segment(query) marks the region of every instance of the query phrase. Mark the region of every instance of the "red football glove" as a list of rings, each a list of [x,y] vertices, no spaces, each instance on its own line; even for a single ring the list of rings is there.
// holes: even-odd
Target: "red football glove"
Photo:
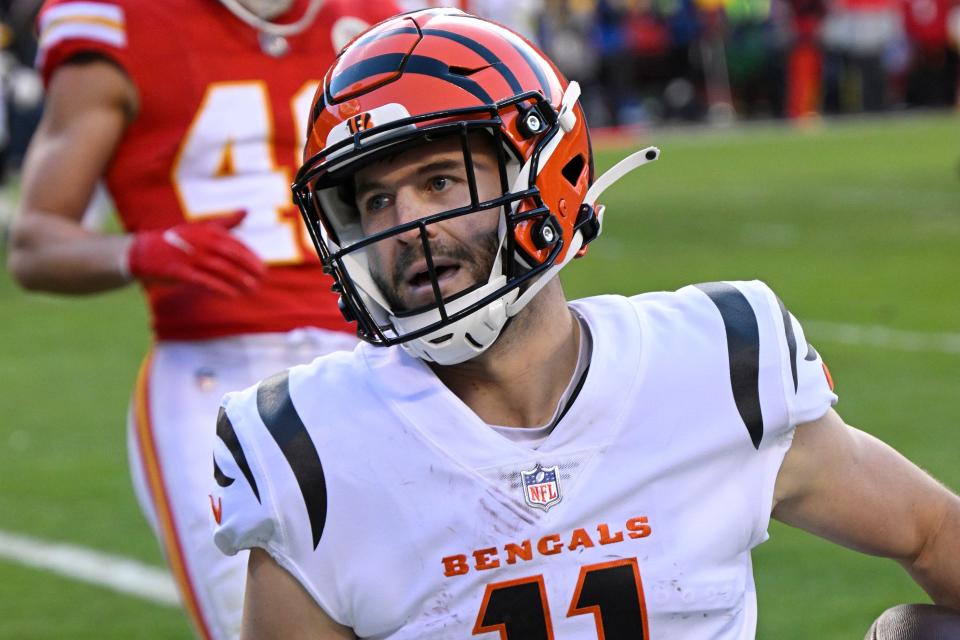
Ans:
[[[205,221],[183,223],[167,229],[137,232],[127,254],[129,274],[146,283],[187,284],[232,296],[240,295],[255,289],[265,272],[265,266],[260,258],[228,231],[243,220],[245,213],[241,212],[226,217]]]

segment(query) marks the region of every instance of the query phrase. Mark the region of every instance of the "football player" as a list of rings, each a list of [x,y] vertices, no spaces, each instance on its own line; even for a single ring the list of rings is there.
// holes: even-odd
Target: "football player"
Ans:
[[[368,344],[288,370],[225,399],[217,426],[213,491],[215,543],[228,554],[251,548],[243,631],[245,638],[537,639],[656,638],[752,639],[758,618],[750,551],[766,539],[771,516],[861,551],[898,559],[936,602],[960,608],[960,500],[893,450],[841,420],[827,369],[795,319],[772,291],[760,281],[705,283],[670,292],[567,301],[557,275],[602,230],[601,192],[625,172],[658,158],[655,147],[639,151],[594,181],[591,147],[576,84],[567,82],[534,46],[502,27],[451,9],[402,15],[363,34],[338,57],[314,103],[305,161],[293,189],[323,262],[336,279],[344,309]]]
[[[310,102],[324,71],[342,46],[364,28],[396,13],[390,1],[306,0],[105,0],[101,2],[47,1],[40,14],[39,68],[48,87],[45,114],[26,158],[18,217],[13,227],[8,266],[27,289],[73,294],[95,293],[138,282],[148,298],[156,341],[145,360],[130,403],[129,438],[130,462],[138,498],[163,547],[186,608],[202,638],[229,638],[238,636],[246,561],[221,555],[210,540],[206,491],[213,437],[208,428],[224,391],[242,388],[274,371],[357,342],[339,311],[288,190],[301,159]],[[126,233],[111,236],[83,228],[81,218],[100,177],[106,182]]]

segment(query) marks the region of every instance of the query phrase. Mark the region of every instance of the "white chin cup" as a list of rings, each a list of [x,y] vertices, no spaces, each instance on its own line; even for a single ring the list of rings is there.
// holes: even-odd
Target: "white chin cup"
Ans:
[[[454,365],[470,359],[484,352],[498,337],[509,317],[508,312],[509,305],[516,299],[519,292],[515,289],[477,311],[455,322],[422,337],[404,342],[401,346],[413,356],[442,365]],[[506,283],[506,277],[501,275],[492,279],[485,285],[444,305],[449,316],[456,313],[495,291]],[[402,318],[391,316],[391,321],[403,335],[440,321],[441,317],[437,308],[426,312]]]

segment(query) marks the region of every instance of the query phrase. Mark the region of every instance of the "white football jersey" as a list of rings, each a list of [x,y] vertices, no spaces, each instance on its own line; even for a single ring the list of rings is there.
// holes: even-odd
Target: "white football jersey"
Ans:
[[[364,638],[530,640],[673,638],[731,640],[755,637],[756,607],[750,550],[766,539],[775,479],[797,424],[821,417],[836,400],[819,356],[805,341],[801,328],[768,287],[759,282],[707,283],[633,298],[603,296],[570,303],[587,323],[594,342],[589,367],[580,391],[549,437],[535,450],[504,437],[487,426],[422,363],[399,348],[358,347],[354,352],[329,355],[225,398],[215,451],[214,540],[225,553],[261,546],[295,577],[329,615]]]

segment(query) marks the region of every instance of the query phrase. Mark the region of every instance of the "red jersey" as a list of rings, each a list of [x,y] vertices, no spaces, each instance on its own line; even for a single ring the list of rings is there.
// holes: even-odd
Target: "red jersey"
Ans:
[[[248,214],[233,232],[263,259],[269,268],[261,286],[249,295],[232,298],[187,286],[147,285],[154,332],[161,339],[197,339],[246,333],[283,331],[306,326],[350,330],[337,309],[337,302],[292,201],[290,186],[300,165],[309,108],[315,91],[340,46],[362,29],[395,13],[392,0],[326,0],[312,25],[299,34],[280,40],[266,38],[237,18],[216,0],[111,0],[104,2],[48,0],[39,14],[40,40],[38,66],[46,83],[57,68],[81,53],[97,53],[117,63],[135,84],[139,97],[139,113],[126,131],[104,176],[125,230],[131,232],[168,227],[243,210]],[[281,22],[295,22],[304,12],[307,0],[298,0]]]

